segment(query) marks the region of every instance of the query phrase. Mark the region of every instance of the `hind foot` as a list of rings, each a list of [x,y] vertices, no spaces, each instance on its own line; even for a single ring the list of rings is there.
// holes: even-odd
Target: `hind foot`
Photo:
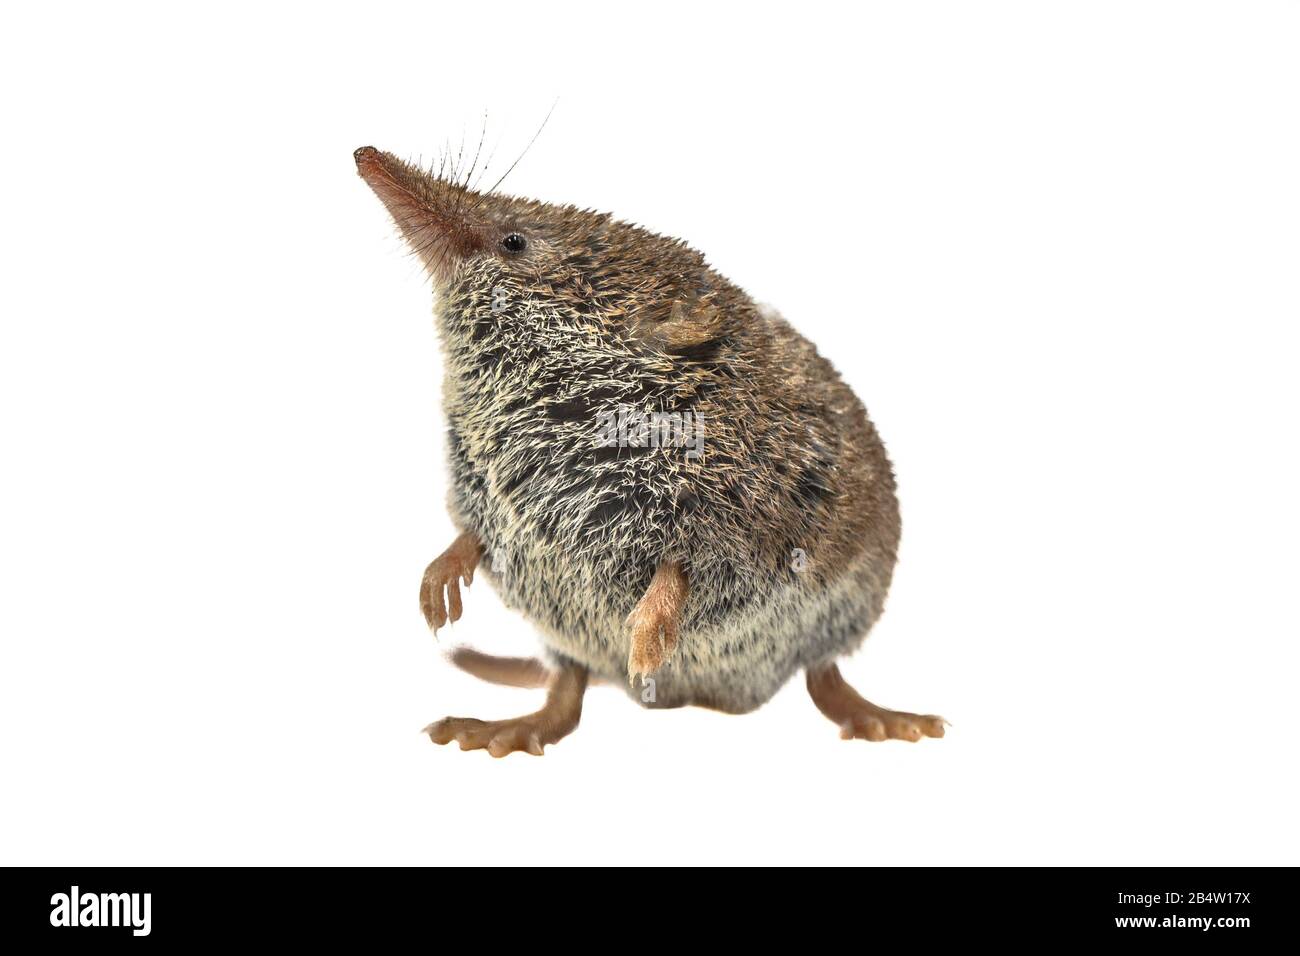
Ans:
[[[941,717],[888,710],[877,706],[861,697],[843,678],[835,664],[817,669],[807,671],[807,686],[814,703],[822,713],[840,726],[842,738],[878,741],[889,739],[916,741],[924,736],[943,737],[945,722]]]
[[[556,743],[576,727],[580,719],[583,695],[587,684],[587,670],[576,665],[569,665],[556,673],[550,683],[546,704],[535,713],[516,718],[493,721],[484,721],[471,718],[448,717],[430,724],[424,730],[435,744],[446,744],[455,739],[463,750],[485,749],[494,757],[502,757],[514,752],[525,752],[541,756],[546,745]]]
[[[553,743],[558,739],[547,736],[545,723],[532,716],[496,721],[484,721],[471,718],[448,717],[429,725],[424,730],[436,744],[446,744],[455,739],[462,750],[485,749],[494,757],[501,757],[513,752],[526,752],[539,756],[543,755],[545,743]]]

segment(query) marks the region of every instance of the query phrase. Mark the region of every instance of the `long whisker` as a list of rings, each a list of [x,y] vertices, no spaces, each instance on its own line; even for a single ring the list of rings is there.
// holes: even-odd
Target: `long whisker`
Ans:
[[[490,167],[496,152],[500,145],[500,138],[493,147],[480,171],[476,180],[470,187],[470,191],[477,192],[479,183]]]
[[[495,183],[481,195],[474,208],[485,198],[496,190],[525,156],[546,126],[558,103],[558,96],[535,134],[518,157]]]
[[[483,118],[481,129],[480,139],[476,148],[471,165],[465,177],[464,188],[468,188],[479,160],[486,134],[487,114],[485,110]]]

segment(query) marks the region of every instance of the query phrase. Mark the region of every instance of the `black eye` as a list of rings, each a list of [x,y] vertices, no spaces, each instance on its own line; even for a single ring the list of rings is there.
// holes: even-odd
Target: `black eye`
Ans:
[[[527,241],[523,236],[517,233],[510,233],[501,240],[501,245],[504,250],[511,253],[516,253],[521,252],[527,247]]]

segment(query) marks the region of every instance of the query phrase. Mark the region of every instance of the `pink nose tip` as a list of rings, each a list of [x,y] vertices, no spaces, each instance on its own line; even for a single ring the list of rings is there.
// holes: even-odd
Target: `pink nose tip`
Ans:
[[[378,151],[372,146],[363,146],[354,151],[354,159],[358,165],[365,160],[378,156]]]

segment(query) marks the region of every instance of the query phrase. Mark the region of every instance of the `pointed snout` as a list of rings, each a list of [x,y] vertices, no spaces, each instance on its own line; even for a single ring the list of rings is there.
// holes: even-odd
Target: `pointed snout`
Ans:
[[[379,196],[390,209],[396,213],[394,207],[430,201],[431,194],[428,174],[388,153],[371,146],[364,146],[354,150],[353,155],[358,174]]]
[[[413,200],[414,187],[419,178],[414,170],[394,157],[371,146],[364,146],[354,150],[353,155],[358,173],[392,210],[394,201],[403,196]]]
[[[484,247],[486,222],[465,199],[473,195],[462,185],[453,183],[369,145],[353,152],[358,173],[383,203],[408,242],[435,276],[446,275],[459,259]]]

